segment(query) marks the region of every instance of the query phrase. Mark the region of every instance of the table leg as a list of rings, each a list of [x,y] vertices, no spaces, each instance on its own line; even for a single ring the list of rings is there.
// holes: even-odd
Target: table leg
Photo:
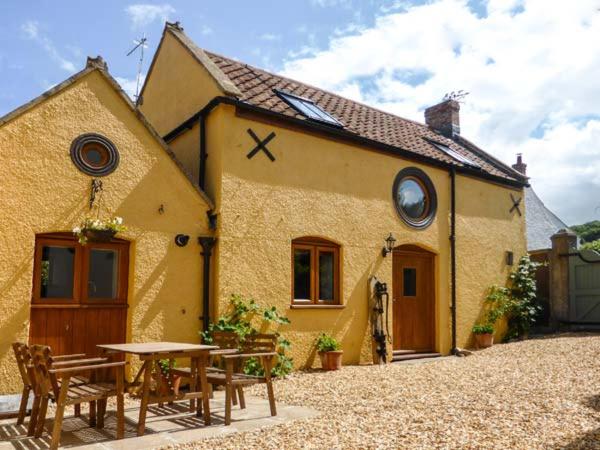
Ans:
[[[142,396],[138,423],[137,434],[138,436],[142,436],[144,434],[146,417],[149,398],[150,389],[150,385],[152,366],[152,360],[146,362],[145,360],[142,368],[143,372],[143,379]]]
[[[203,412],[204,421],[205,425],[211,425],[210,404],[210,396],[206,372],[206,356],[203,357],[198,359],[198,367],[200,378],[200,382],[202,394]]]
[[[196,358],[191,358],[190,369],[190,392],[196,392],[197,382],[197,369]],[[190,399],[190,412],[195,412],[196,401],[200,402],[199,399]]]

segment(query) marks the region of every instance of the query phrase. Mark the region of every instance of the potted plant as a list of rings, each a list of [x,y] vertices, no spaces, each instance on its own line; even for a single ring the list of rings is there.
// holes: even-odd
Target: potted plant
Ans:
[[[87,218],[83,221],[81,225],[73,229],[73,233],[77,236],[80,244],[85,245],[88,241],[97,242],[108,242],[119,232],[127,230],[123,223],[123,219],[120,217],[114,217],[106,220]]]
[[[339,349],[342,347],[337,340],[331,336],[325,333],[321,333],[317,340],[316,345],[321,361],[322,368],[325,370],[339,370],[342,366],[342,359],[343,351]]]
[[[488,324],[478,324],[480,325],[475,325],[472,329],[475,339],[476,348],[487,348],[493,346],[493,337],[494,329],[492,325]]]
[[[178,395],[181,382],[181,376],[173,374],[172,377],[173,382],[172,386],[170,386],[170,370],[176,366],[176,362],[174,361],[170,364],[170,360],[166,359],[158,360],[158,365],[160,369],[158,373],[154,371],[153,375],[156,381],[158,381],[160,376],[160,383],[162,388],[160,394],[163,395],[169,395],[169,388],[172,387],[174,395]]]

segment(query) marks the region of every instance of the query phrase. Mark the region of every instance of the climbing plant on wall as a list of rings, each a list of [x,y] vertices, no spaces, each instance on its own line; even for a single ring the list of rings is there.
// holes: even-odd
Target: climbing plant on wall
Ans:
[[[531,261],[529,254],[521,257],[517,266],[509,275],[507,286],[492,286],[486,299],[486,306],[485,323],[492,325],[503,316],[507,319],[508,329],[505,340],[526,336],[539,315],[541,308],[535,303],[536,291],[535,272],[543,264]]]
[[[258,305],[254,299],[248,299],[238,294],[231,294],[229,309],[226,314],[218,318],[216,322],[210,324],[207,332],[201,332],[204,342],[208,344],[212,342],[212,332],[219,331],[235,332],[239,337],[241,342],[249,335],[259,333],[255,325],[267,328],[271,325],[282,325],[289,324],[290,320],[278,312],[275,306],[263,308]],[[289,341],[277,333],[277,345],[278,360],[272,370],[272,376],[285,376],[293,370],[293,360],[285,353],[292,347]],[[264,375],[262,366],[256,358],[249,358],[245,363],[244,371],[248,374],[260,376]]]

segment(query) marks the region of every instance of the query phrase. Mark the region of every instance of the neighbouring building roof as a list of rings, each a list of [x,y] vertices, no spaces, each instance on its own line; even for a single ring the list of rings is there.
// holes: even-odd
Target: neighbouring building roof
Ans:
[[[525,192],[526,226],[527,230],[527,247],[528,251],[533,251],[546,250],[552,248],[551,237],[561,229],[568,229],[568,226],[546,207],[542,201],[537,195],[532,187],[526,187]]]
[[[249,65],[202,49],[196,45],[183,31],[179,25],[167,23],[165,31],[171,32],[208,71],[221,87],[224,93],[250,105],[286,116],[308,121],[306,117],[300,114],[278,95],[278,90],[309,99],[326,112],[341,122],[345,131],[369,140],[396,148],[452,166],[469,169],[473,168],[450,156],[435,146],[431,141],[441,143],[478,164],[482,173],[510,182],[527,185],[527,178],[465,139],[460,136],[450,139],[435,131],[426,125],[394,115],[326,91]]]

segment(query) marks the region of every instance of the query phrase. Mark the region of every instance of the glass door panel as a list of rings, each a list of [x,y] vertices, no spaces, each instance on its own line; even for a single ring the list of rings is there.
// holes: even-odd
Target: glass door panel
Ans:
[[[41,251],[41,259],[39,275],[40,291],[40,299],[71,299],[74,297],[75,259],[75,247],[48,245],[43,245]]]
[[[114,249],[91,248],[89,252],[89,268],[87,286],[87,297],[90,299],[117,299],[118,293],[119,251]]]

